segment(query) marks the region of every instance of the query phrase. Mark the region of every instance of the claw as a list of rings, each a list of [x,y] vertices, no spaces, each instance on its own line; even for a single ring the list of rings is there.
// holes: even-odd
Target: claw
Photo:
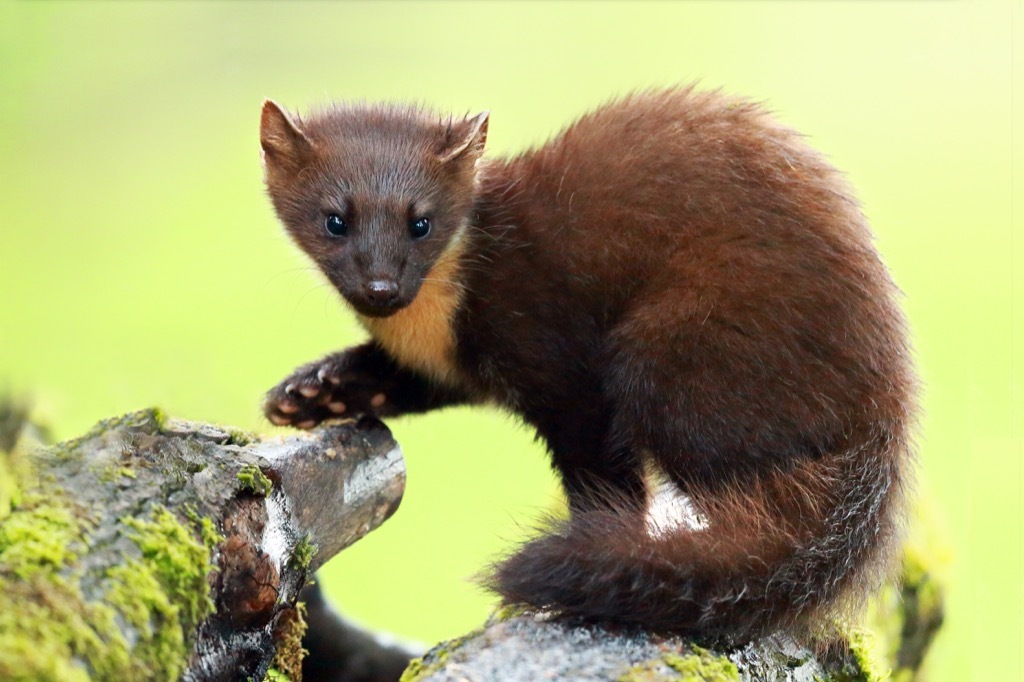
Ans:
[[[340,378],[329,372],[327,367],[323,367],[317,371],[317,378],[321,383],[328,382],[334,385],[338,385],[340,382]]]

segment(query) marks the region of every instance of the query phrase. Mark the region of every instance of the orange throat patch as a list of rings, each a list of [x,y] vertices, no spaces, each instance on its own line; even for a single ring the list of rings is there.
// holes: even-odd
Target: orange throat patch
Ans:
[[[437,261],[426,277],[417,296],[410,305],[387,318],[376,318],[357,315],[360,322],[377,342],[400,364],[441,383],[452,385],[458,384],[458,372],[455,360],[454,314],[462,300],[463,288],[459,281],[458,260],[463,248],[457,240]]]

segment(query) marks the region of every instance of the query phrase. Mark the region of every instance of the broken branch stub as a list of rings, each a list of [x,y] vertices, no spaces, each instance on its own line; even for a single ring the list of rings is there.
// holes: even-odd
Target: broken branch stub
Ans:
[[[295,436],[262,438],[206,424],[165,419],[158,410],[146,410],[100,424],[83,437],[29,454],[29,473],[18,482],[18,502],[0,522],[0,583],[11,602],[0,605],[41,620],[37,629],[62,640],[49,645],[48,661],[31,661],[32,652],[17,642],[19,625],[0,622],[0,679],[7,664],[20,674],[38,669],[43,680],[61,678],[61,670],[83,669],[95,679],[163,679],[208,680],[263,679],[289,623],[295,621],[298,592],[319,565],[387,519],[399,505],[406,477],[401,452],[385,426],[372,418],[338,423]],[[37,557],[24,537],[57,531],[67,551],[54,554],[44,538]],[[52,608],[54,592],[61,596],[60,608]]]

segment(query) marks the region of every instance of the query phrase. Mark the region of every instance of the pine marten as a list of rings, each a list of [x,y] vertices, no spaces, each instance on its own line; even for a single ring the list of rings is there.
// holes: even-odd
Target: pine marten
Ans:
[[[371,340],[302,367],[269,393],[264,410],[274,424],[310,428],[327,418],[367,412],[386,417],[463,404],[495,404],[516,414],[544,440],[569,500],[570,516],[494,567],[487,583],[509,603],[523,602],[565,616],[710,637],[748,638],[781,628],[802,631],[860,598],[885,569],[901,524],[901,500],[908,483],[916,384],[897,290],[875,250],[867,224],[840,173],[757,104],[685,87],[634,94],[589,112],[538,148],[504,159],[483,159],[489,116],[444,117],[418,106],[340,103],[301,119],[268,100],[262,109],[261,140],[268,193],[286,230],[354,309]],[[650,497],[645,471],[654,468],[684,494],[701,521],[652,530],[645,513]]]

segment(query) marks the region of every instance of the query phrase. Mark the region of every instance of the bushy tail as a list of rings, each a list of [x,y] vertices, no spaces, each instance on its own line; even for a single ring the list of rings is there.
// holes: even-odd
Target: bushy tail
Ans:
[[[781,628],[797,630],[863,594],[881,576],[898,532],[896,518],[903,487],[902,466],[904,444],[898,439],[878,437],[865,444],[750,481],[736,481],[714,493],[688,491],[709,524],[704,530],[680,527],[666,533],[649,533],[636,508],[614,503],[555,524],[550,533],[526,543],[519,552],[497,565],[487,583],[509,603],[525,603],[567,616],[641,626],[648,630],[747,639]]]

